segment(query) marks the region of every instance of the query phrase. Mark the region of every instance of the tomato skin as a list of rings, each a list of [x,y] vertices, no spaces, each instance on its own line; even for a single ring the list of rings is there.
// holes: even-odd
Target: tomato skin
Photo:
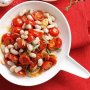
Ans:
[[[23,49],[27,47],[27,43],[28,42],[24,41],[24,45],[22,45],[22,39],[19,39],[17,42],[18,47]]]
[[[35,21],[33,20],[26,20],[25,23],[28,24],[32,24],[30,25],[35,26]]]
[[[15,33],[10,34],[12,35],[12,38],[16,40],[20,35],[21,34]]]
[[[42,66],[41,70],[42,72],[51,68],[53,64],[51,61],[45,61]]]
[[[32,42],[34,40],[34,36],[33,35],[29,33],[28,37],[27,42]]]
[[[36,11],[32,13],[32,17],[36,20],[42,20],[44,17],[44,13],[41,11]]]
[[[21,18],[19,17],[15,17],[17,18],[14,18],[12,22],[13,22],[13,25],[17,27],[21,27],[23,24],[23,22]]]
[[[62,44],[62,40],[60,38],[56,38],[56,42],[55,46],[56,48],[60,48]]]
[[[25,22],[28,20],[26,15],[22,15],[24,16],[21,16],[22,21]]]
[[[41,39],[40,44],[39,50],[41,51],[47,47],[47,44],[43,41]]]
[[[2,43],[3,41],[5,45],[8,46],[10,44],[14,44],[14,41],[11,35],[12,34],[4,34],[2,38]]]
[[[56,61],[56,57],[51,55],[49,58],[49,62],[50,61],[54,64],[52,65],[56,64],[57,60]]]
[[[12,54],[8,54],[7,58],[13,62],[16,63],[18,62],[18,57]]]
[[[29,65],[31,62],[29,56],[28,56],[25,54],[21,54],[19,60],[19,62],[23,65]]]
[[[21,30],[23,29],[20,27],[12,27],[12,33],[20,33],[20,29]]]
[[[50,35],[55,37],[59,35],[59,31],[58,28],[54,27],[55,28],[50,28],[49,31]]]
[[[49,43],[48,45],[48,49],[51,51],[55,50],[55,44],[56,42],[54,37]]]
[[[15,73],[19,76],[25,77],[26,76],[26,72],[22,70],[20,71],[17,73]]]

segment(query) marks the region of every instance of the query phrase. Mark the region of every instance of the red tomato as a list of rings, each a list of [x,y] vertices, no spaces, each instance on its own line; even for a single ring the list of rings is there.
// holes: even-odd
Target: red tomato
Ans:
[[[50,61],[54,64],[56,64],[57,61],[55,56],[50,56],[49,61]]]
[[[20,33],[20,29],[21,30],[23,29],[20,27],[12,27],[12,33]]]
[[[12,33],[12,38],[16,40],[16,39],[21,35],[17,33]]]
[[[54,27],[55,28],[50,28],[49,31],[50,35],[55,37],[58,36],[59,32],[58,28]]]
[[[21,48],[26,48],[27,46],[27,41],[26,43],[25,39],[23,43],[22,39],[19,39],[17,42],[18,47]]]
[[[21,54],[19,60],[19,62],[23,65],[29,65],[31,62],[29,56],[28,56],[25,54]]]
[[[41,72],[42,71],[43,71],[47,70],[51,68],[53,64],[51,61],[45,61],[42,66]]]
[[[17,17],[13,19],[13,25],[17,27],[21,27],[23,24],[23,22],[21,18],[19,17]]]
[[[56,48],[60,48],[62,44],[62,40],[60,38],[56,38],[56,42],[55,46]]]
[[[26,15],[22,15],[24,16],[21,16],[22,21],[25,22],[28,20]]]
[[[10,34],[7,34],[7,33],[3,35],[2,38],[2,42],[3,42],[5,38],[10,36]]]
[[[8,54],[7,58],[13,62],[16,63],[18,62],[18,57],[12,54]]]
[[[36,20],[42,20],[44,17],[44,13],[41,11],[36,11],[32,13],[33,18]]]
[[[41,53],[37,53],[37,58],[36,56],[37,60],[43,57]]]
[[[26,72],[22,70],[20,71],[17,73],[15,73],[19,76],[25,77],[26,76]]]
[[[32,42],[34,40],[34,36],[33,35],[29,33],[28,37],[27,42]]]
[[[35,21],[33,20],[26,20],[25,23],[28,24],[32,24],[30,25],[35,26]]]
[[[54,38],[49,42],[48,47],[48,48],[51,52],[52,51],[55,49],[55,44],[56,42]]]
[[[39,50],[41,51],[47,47],[47,44],[43,41],[41,39],[40,44]]]
[[[43,53],[43,58],[45,58],[45,60],[49,60],[50,57],[48,53]]]
[[[7,46],[10,44],[14,44],[14,39],[10,36],[12,35],[6,35],[8,36],[4,36],[2,40],[3,40],[4,44]],[[4,37],[5,37],[5,38],[4,39]]]

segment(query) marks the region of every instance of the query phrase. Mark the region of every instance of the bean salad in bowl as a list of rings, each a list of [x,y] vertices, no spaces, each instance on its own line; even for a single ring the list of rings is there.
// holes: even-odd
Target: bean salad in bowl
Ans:
[[[19,13],[12,21],[11,26],[9,31],[2,36],[2,42],[1,49],[4,56],[4,60],[5,64],[9,69],[11,72],[19,76],[25,76],[30,75],[28,76],[33,77],[37,76],[42,73],[54,66],[57,62],[57,58],[55,54],[54,55],[53,51],[61,50],[60,49],[62,45],[62,41],[60,37],[59,38],[59,34],[61,34],[59,29],[58,26],[55,21],[56,21],[54,16],[47,12],[45,12],[38,10],[37,11],[31,10],[27,10],[25,9],[20,12]]]

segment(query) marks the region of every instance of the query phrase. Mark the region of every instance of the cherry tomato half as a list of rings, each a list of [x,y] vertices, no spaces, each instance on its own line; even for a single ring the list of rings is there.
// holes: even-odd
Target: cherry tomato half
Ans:
[[[16,40],[20,35],[21,34],[15,33],[10,34],[12,35],[12,38]]]
[[[27,54],[22,54],[21,56],[20,54],[19,62],[23,65],[29,65],[30,64],[30,60],[29,56],[25,55]]]
[[[62,44],[62,40],[60,38],[56,38],[56,42],[55,46],[56,48],[60,48]]]
[[[2,38],[2,43],[6,37],[10,37],[10,34],[7,34],[7,33],[3,35]]]
[[[43,71],[47,70],[51,68],[53,64],[51,61],[45,61],[42,66],[41,71]]]
[[[28,24],[32,24],[30,25],[35,26],[35,21],[33,20],[26,20],[25,23]]]
[[[21,27],[23,24],[23,22],[21,18],[19,17],[17,17],[13,19],[13,25],[17,27]]]
[[[25,22],[28,20],[26,15],[22,15],[24,16],[21,16],[22,21]]]
[[[12,54],[8,54],[7,58],[13,62],[16,63],[18,62],[18,57]]]
[[[17,44],[19,48],[23,48],[23,49],[27,47],[27,43],[24,39],[24,41],[21,39],[20,38],[17,42]]]
[[[34,40],[34,36],[33,35],[29,33],[28,37],[27,42],[32,42]]]
[[[21,30],[23,29],[20,27],[12,27],[12,33],[20,33],[20,29]]]
[[[58,36],[59,32],[58,28],[54,27],[55,28],[50,28],[49,31],[50,35],[55,37]]]
[[[22,70],[16,73],[19,77],[20,76],[25,77],[26,76],[26,72]]]
[[[41,11],[36,11],[32,13],[33,18],[36,20],[42,20],[44,17],[44,13]]]
[[[48,48],[51,52],[52,51],[56,48],[55,47],[56,40],[54,38],[49,42],[48,47]]]

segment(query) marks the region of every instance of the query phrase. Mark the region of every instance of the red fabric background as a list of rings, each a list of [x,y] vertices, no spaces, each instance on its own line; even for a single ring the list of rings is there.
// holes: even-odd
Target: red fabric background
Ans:
[[[64,14],[68,20],[69,23],[71,28],[72,38],[72,48],[70,54],[73,58],[87,69],[90,71],[90,0],[85,0],[84,2],[80,2],[77,4],[72,6],[68,12],[65,11],[65,7],[69,4],[69,0],[58,0],[58,2],[51,3],[60,9]],[[13,90],[22,90],[20,89],[25,90],[30,90],[30,89],[34,90],[38,89],[36,90],[90,90],[90,78],[86,80],[71,74],[61,71],[54,77],[54,78],[43,84],[37,86],[31,87],[23,87],[12,84],[6,80],[1,76],[0,77],[0,90],[8,90],[6,89]],[[22,1],[27,1],[25,0],[14,0],[14,2],[9,6],[4,8],[0,8],[0,17],[2,17],[6,11],[7,11],[12,7],[19,3],[24,2]]]

